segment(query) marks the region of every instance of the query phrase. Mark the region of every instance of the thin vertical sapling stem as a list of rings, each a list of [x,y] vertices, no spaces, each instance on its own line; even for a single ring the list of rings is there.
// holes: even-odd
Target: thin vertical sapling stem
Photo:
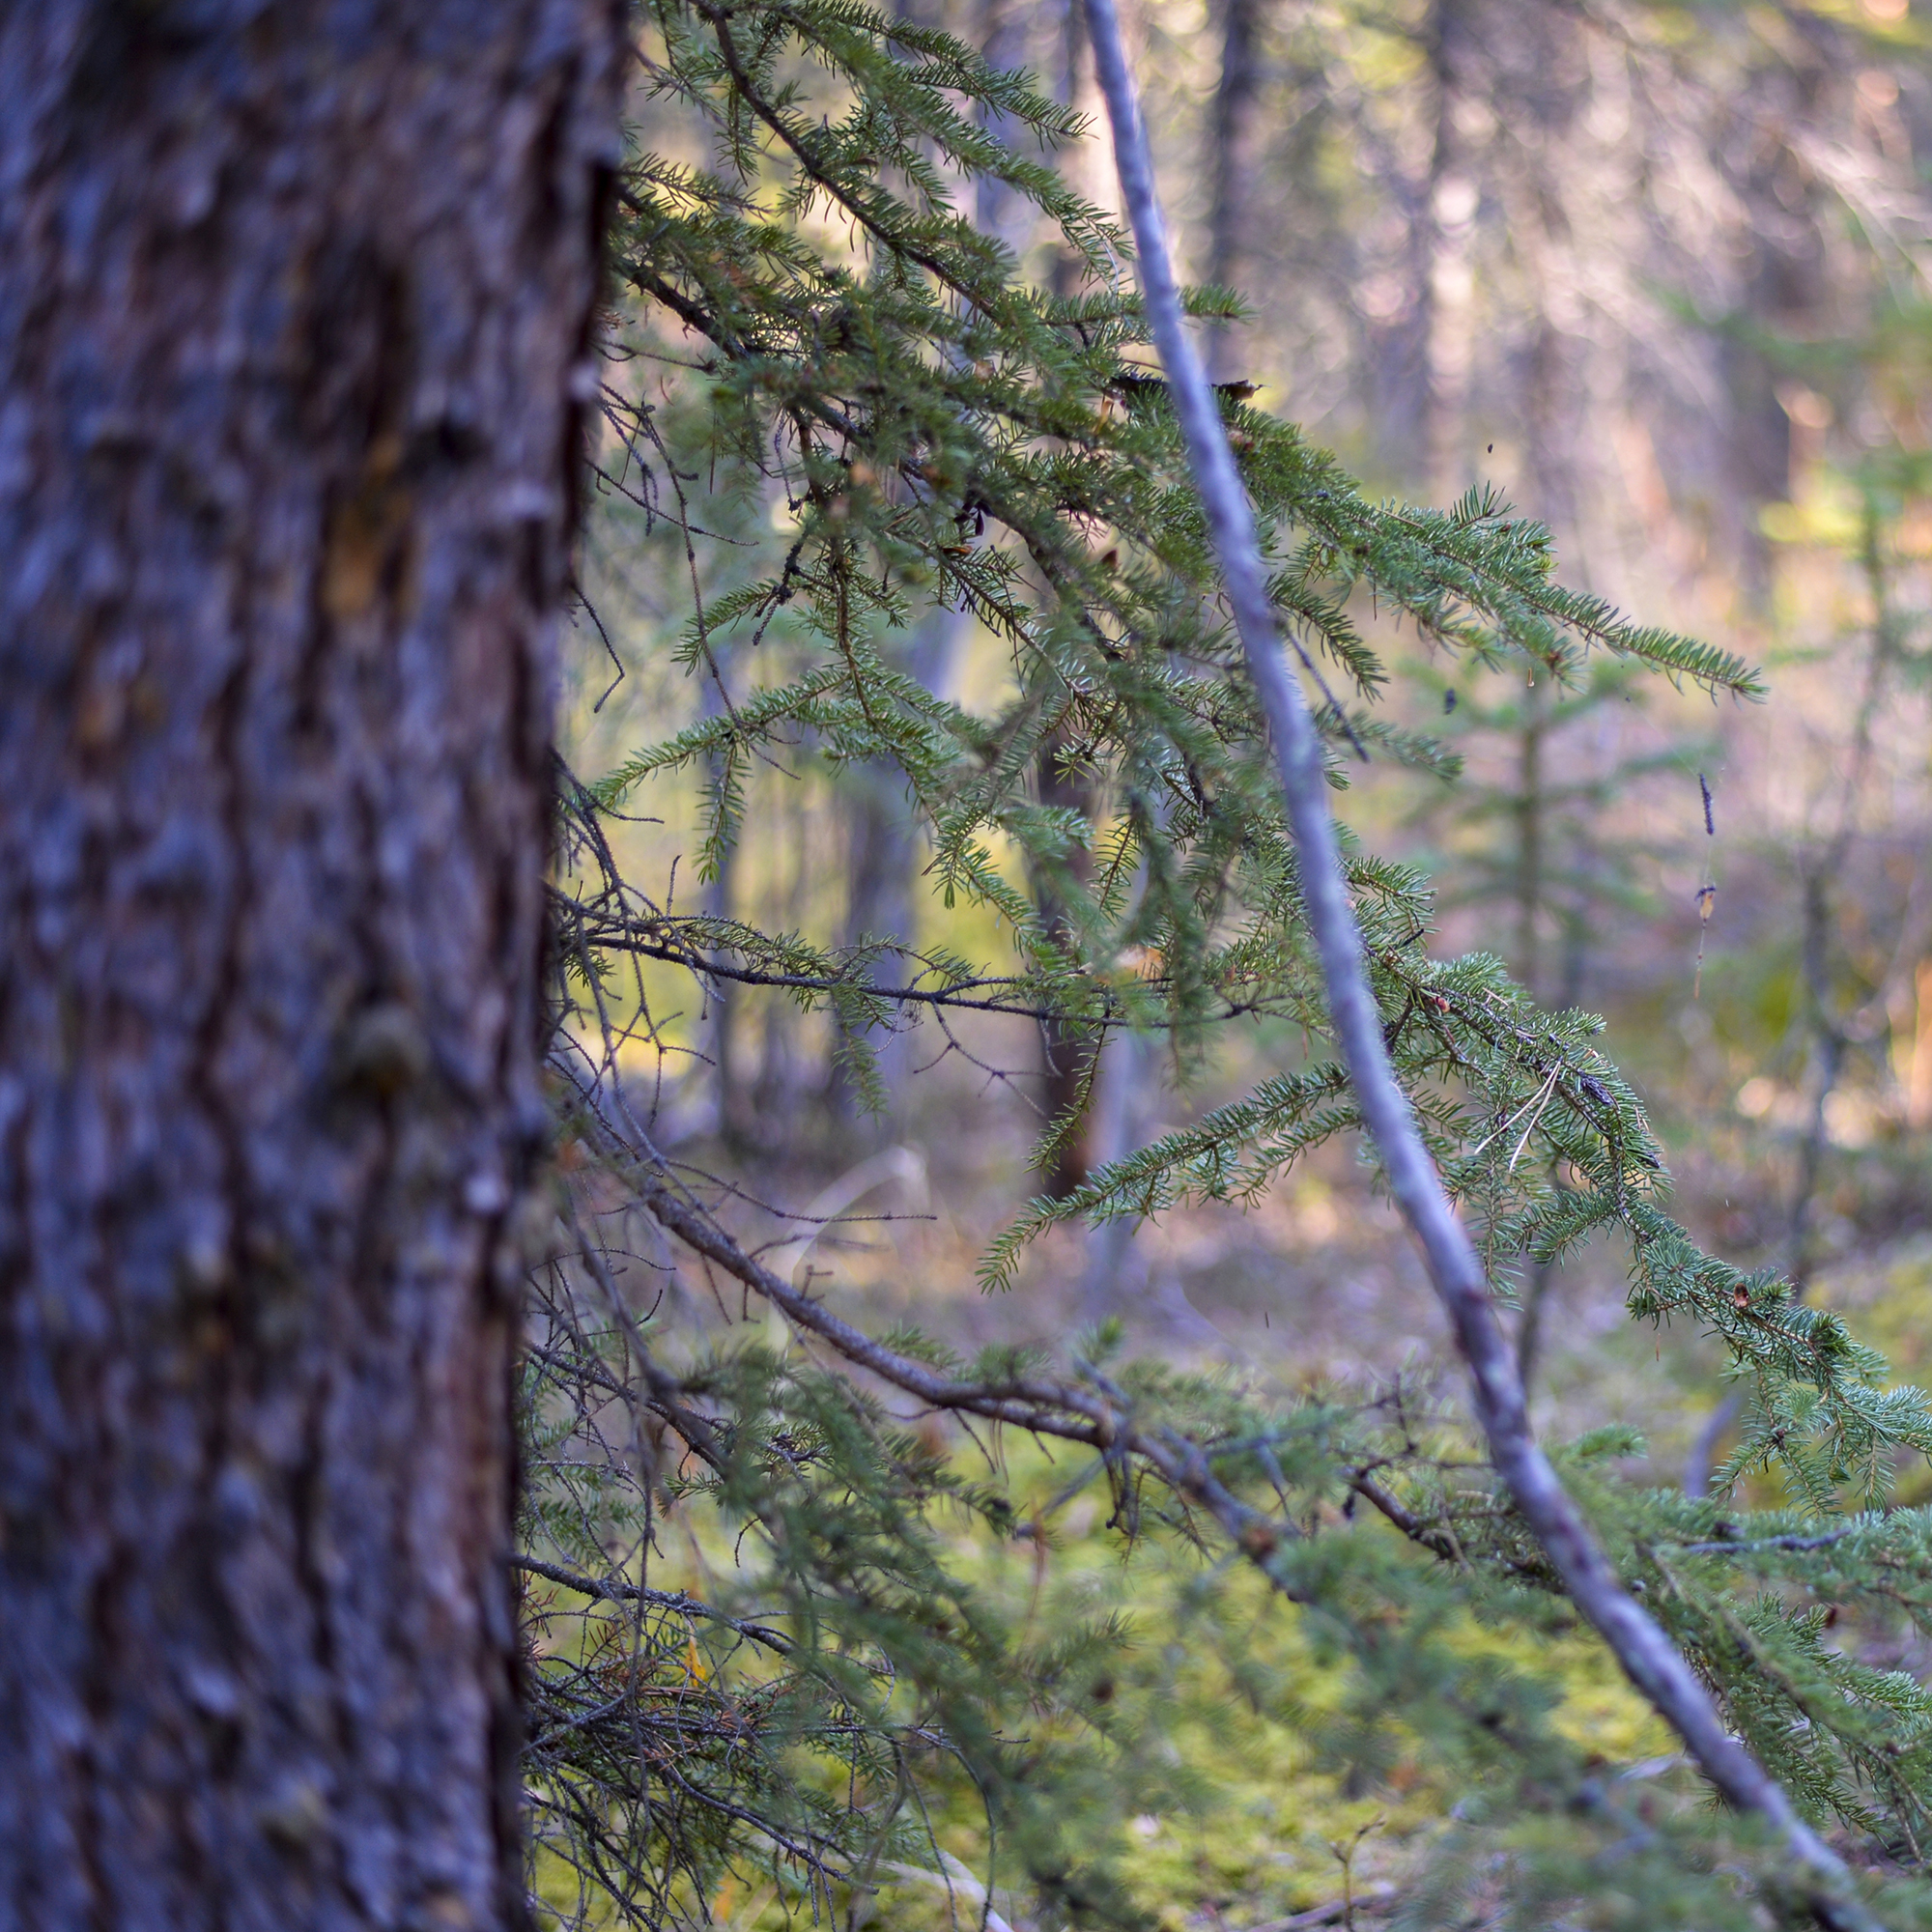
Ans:
[[[1440,1183],[1388,1059],[1339,861],[1319,742],[1299,686],[1286,669],[1251,509],[1202,366],[1185,330],[1146,140],[1113,0],[1083,0],[1100,85],[1108,109],[1122,191],[1136,245],[1141,290],[1250,670],[1274,742],[1287,812],[1300,857],[1301,891],[1322,967],[1334,1031],[1365,1122],[1378,1149],[1393,1195],[1419,1246],[1468,1368],[1492,1461],[1577,1605],[1608,1644],[1628,1677],[1677,1731],[1705,1774],[1731,1804],[1771,1824],[1800,1868],[1805,1901],[1818,1921],[1836,1932],[1877,1932],[1877,1922],[1858,1899],[1848,1868],[1800,1816],[1782,1788],[1725,1728],[1711,1697],[1666,1635],[1626,1591],[1530,1431],[1522,1381],[1498,1321],[1485,1272]]]

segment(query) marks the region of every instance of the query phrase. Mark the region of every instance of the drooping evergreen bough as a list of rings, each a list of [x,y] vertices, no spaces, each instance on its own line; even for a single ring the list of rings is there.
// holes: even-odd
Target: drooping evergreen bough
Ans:
[[[566,1146],[525,1367],[531,1888],[550,1922],[693,1924],[738,1904],[858,1920],[884,1887],[905,1923],[1023,1913],[1037,1925],[1151,1923],[1128,1821],[1196,1801],[1159,1656],[1195,1648],[1353,1790],[1413,1755],[1457,1795],[1394,1922],[1747,1927],[1791,1916],[1759,1836],[1700,1801],[1691,1779],[1627,1781],[1554,1723],[1550,1649],[1577,1626],[1547,1562],[1442,1408],[1403,1387],[1375,1403],[1264,1398],[1236,1379],[1121,1361],[1105,1328],[1062,1362],[1007,1350],[963,1362],[911,1331],[871,1338],[844,1325],[732,1235],[724,1190],[664,1156],[618,1055],[665,1042],[641,962],[669,962],[703,987],[768,985],[831,1014],[854,1083],[876,1094],[879,1039],[982,1009],[1157,1033],[1184,1065],[1232,1015],[1277,1014],[1322,1039],[1325,1018],[1263,737],[1117,233],[1050,166],[1079,128],[1066,111],[947,36],[849,4],[655,0],[640,15],[639,129],[614,216],[596,543],[687,598],[673,663],[716,695],[696,723],[592,780],[560,777],[553,1084]],[[1763,1761],[1865,1867],[1889,1924],[1932,1923],[1918,1867],[1932,1790],[1932,1701],[1910,1675],[1864,1668],[1833,1646],[1833,1622],[1932,1619],[1932,1516],[1883,1507],[1899,1456],[1932,1446],[1928,1407],[1832,1316],[1703,1252],[1668,1215],[1660,1149],[1585,1012],[1542,1012],[1492,957],[1432,958],[1427,881],[1358,848],[1349,876],[1396,1066],[1498,1287],[1599,1236],[1627,1246],[1634,1319],[1693,1321],[1724,1339],[1747,1405],[1718,1500],[1635,1491],[1610,1468],[1631,1438],[1605,1433],[1560,1454],[1606,1546]],[[1335,784],[1392,759],[1454,773],[1448,753],[1378,717],[1384,664],[1354,617],[1363,596],[1460,662],[1520,663],[1568,683],[1602,657],[1719,694],[1759,695],[1745,664],[1561,588],[1547,534],[1478,491],[1444,512],[1372,501],[1293,428],[1230,397],[1224,411],[1268,546],[1272,593],[1320,709]],[[988,963],[882,934],[838,951],[658,900],[619,870],[609,826],[668,782],[704,787],[703,868],[734,841],[755,759],[895,766],[929,835],[938,900],[1002,922],[1012,955]],[[1004,1289],[1046,1227],[1261,1196],[1305,1151],[1357,1126],[1346,1077],[1322,1053],[1019,1215],[985,1257],[985,1286]],[[1120,1538],[1199,1552],[1159,1642],[1106,1616],[1015,1619],[961,1568],[958,1534],[1046,1546],[1053,1522],[1019,1517],[1008,1447],[1033,1439],[1058,1459],[1058,1507],[1091,1486]],[[658,1269],[676,1252],[775,1307],[808,1348],[702,1350],[615,1260],[657,1244]],[[903,673],[895,639],[935,604],[968,611],[1010,650],[1012,694],[991,714],[962,709]],[[1051,298],[960,207],[985,178],[1027,206],[1085,286]],[[712,1540],[730,1583],[702,1601],[651,1581],[667,1535]],[[1256,1591],[1287,1600],[1319,1699],[1257,1638]],[[1044,745],[1087,777],[1092,815],[1041,807],[1034,784]],[[1781,1475],[1790,1509],[1752,1516],[1721,1496],[1757,1471]],[[993,1447],[983,1466],[945,1453],[934,1412]],[[1015,876],[1052,883],[1050,930]],[[1200,292],[1197,315],[1236,314],[1231,296]],[[718,683],[727,650],[759,674]]]

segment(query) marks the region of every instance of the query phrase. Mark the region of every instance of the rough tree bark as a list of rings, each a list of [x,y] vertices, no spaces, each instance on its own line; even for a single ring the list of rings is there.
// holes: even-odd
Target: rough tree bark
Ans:
[[[608,0],[0,0],[0,1927],[494,1927],[521,1917],[509,1515],[514,1204],[542,1118],[534,1074],[553,623],[565,582],[580,396],[587,395],[603,178],[613,159],[622,21]]]

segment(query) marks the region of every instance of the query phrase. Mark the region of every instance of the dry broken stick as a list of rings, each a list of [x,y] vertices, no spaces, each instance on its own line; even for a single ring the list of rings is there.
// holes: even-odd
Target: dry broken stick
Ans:
[[[1880,1932],[1844,1863],[1798,1813],[1784,1790],[1726,1729],[1710,1695],[1667,1636],[1625,1590],[1532,1434],[1518,1366],[1497,1321],[1487,1276],[1446,1194],[1391,1066],[1342,873],[1318,737],[1299,686],[1286,669],[1253,517],[1213,395],[1185,328],[1147,143],[1113,0],[1082,0],[1113,134],[1117,168],[1137,252],[1142,294],[1245,654],[1274,744],[1287,811],[1300,859],[1302,895],[1320,954],[1336,1038],[1396,1201],[1417,1242],[1468,1368],[1492,1461],[1578,1608],[1601,1634],[1633,1683],[1676,1730],[1706,1776],[1731,1804],[1773,1825],[1798,1866],[1805,1903],[1832,1932]]]

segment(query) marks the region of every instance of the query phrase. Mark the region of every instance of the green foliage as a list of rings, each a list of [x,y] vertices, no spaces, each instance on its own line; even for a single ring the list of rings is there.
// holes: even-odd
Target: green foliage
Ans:
[[[1067,113],[944,36],[839,0],[655,0],[642,14],[651,129],[625,170],[611,246],[621,296],[603,407],[639,555],[693,594],[674,663],[716,694],[706,717],[560,794],[555,1100],[578,1167],[557,1174],[555,1259],[543,1273],[525,1383],[533,1888],[551,1922],[704,1923],[767,1885],[771,1915],[845,1914],[896,1884],[895,1922],[1021,1911],[1037,1924],[1140,1924],[1157,1917],[1131,1820],[1211,1810],[1216,1793],[1177,1747],[1191,1697],[1241,1699],[1293,1743],[1297,1774],[1369,1790],[1418,1765],[1443,1811],[1404,1922],[1439,1925],[1488,1889],[1507,1924],[1758,1925],[1776,1897],[1737,1890],[1762,1848],[1704,1808],[1681,1773],[1634,1787],[1563,1727],[1559,1662],[1585,1641],[1543,1557],[1443,1406],[1407,1387],[1362,1406],[1108,1360],[1104,1333],[1059,1366],[1000,1352],[966,1365],[910,1334],[873,1341],[816,1318],[720,1224],[721,1188],[668,1162],[629,1110],[619,1048],[658,1037],[636,962],[776,987],[831,1013],[861,1077],[879,1036],[963,1006],[1161,1033],[1184,1065],[1220,1020],[1260,1012],[1304,1031],[1307,1062],[1022,1213],[985,1259],[997,1288],[1052,1223],[1151,1215],[1183,1200],[1252,1201],[1314,1146],[1352,1130],[1264,742],[1163,391],[1137,358],[1145,340],[1120,237],[1050,169],[986,132],[994,116],[1045,154],[1076,131]],[[1578,1443],[1566,1460],[1617,1562],[1809,1814],[1916,1861],[1931,1764],[1918,1686],[1850,1664],[1825,1636],[1832,1605],[1927,1627],[1926,1520],[1838,1512],[1880,1502],[1898,1451],[1932,1447],[1932,1417],[1838,1321],[1705,1254],[1668,1218],[1658,1145],[1585,1012],[1544,1013],[1491,955],[1432,959],[1429,882],[1360,849],[1348,873],[1395,1064],[1497,1283],[1597,1236],[1628,1243],[1635,1315],[1694,1320],[1723,1337],[1755,1406],[1731,1473],[1776,1466],[1804,1515],[1770,1518],[1633,1490],[1613,1472],[1623,1442]],[[1518,665],[1574,690],[1606,661],[1746,697],[1761,689],[1747,666],[1561,587],[1547,533],[1478,492],[1443,512],[1372,501],[1293,428],[1230,398],[1224,412],[1264,530],[1283,626],[1320,697],[1335,784],[1383,761],[1454,775],[1443,748],[1383,723],[1381,626],[1406,622],[1457,664]],[[620,875],[606,828],[680,776],[703,785],[702,871],[715,875],[738,835],[753,763],[809,755],[824,767],[891,766],[930,838],[935,897],[1004,931],[1008,961],[875,935],[839,949],[659,901]],[[1055,1515],[1090,1488],[1106,1499],[1108,1534],[1173,1579],[1156,1609],[1123,1619],[1100,1591],[1002,1603],[987,1550],[1052,1549]],[[621,1271],[655,1277],[667,1230],[785,1314],[770,1348],[694,1349],[673,1294],[639,1297]],[[898,663],[892,636],[935,604],[968,611],[1009,648],[1011,687],[983,711],[938,697]],[[1087,285],[1063,298],[1022,285],[1009,252],[957,212],[961,187],[989,175],[1046,216]],[[987,1436],[982,1468],[897,1414],[907,1398]],[[1039,802],[1044,756],[1087,778],[1087,810]],[[779,1347],[796,1329],[866,1372],[867,1384]],[[1045,1494],[1013,1437],[1071,1448]],[[774,664],[751,692],[726,689],[722,652]],[[736,551],[707,600],[694,556],[714,540]],[[657,383],[679,364],[681,421]]]

